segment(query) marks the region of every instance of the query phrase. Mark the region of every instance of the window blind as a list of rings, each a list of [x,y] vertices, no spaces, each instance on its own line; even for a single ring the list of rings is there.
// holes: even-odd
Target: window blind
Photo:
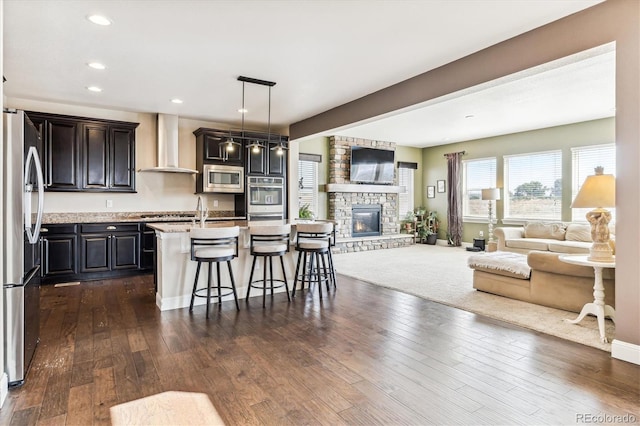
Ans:
[[[488,217],[488,210],[487,202],[481,199],[481,190],[487,188],[492,188],[496,187],[496,158],[484,158],[486,159],[463,160],[463,216],[470,217],[480,217],[484,218]]]
[[[508,156],[504,156],[505,174],[504,209],[504,218],[551,220],[561,220],[562,182],[562,151],[552,151]]]
[[[414,169],[410,168],[398,168],[398,185],[405,188],[404,192],[399,192],[398,203],[398,214],[401,219],[410,211],[414,211]]]
[[[300,207],[308,203],[310,211],[315,215],[318,216],[318,162],[314,161],[298,160],[298,191],[299,205]]]

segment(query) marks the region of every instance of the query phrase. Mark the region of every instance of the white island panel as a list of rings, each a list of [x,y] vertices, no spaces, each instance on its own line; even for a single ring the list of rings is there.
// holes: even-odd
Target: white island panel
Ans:
[[[189,307],[197,263],[190,260],[190,248],[189,229],[194,225],[185,223],[179,224],[161,224],[155,225],[157,244],[157,282],[156,303],[161,311]],[[245,223],[240,230],[238,257],[231,262],[239,300],[244,299],[246,295],[251,265],[253,258],[250,253],[248,228]],[[297,253],[292,246],[290,251],[284,258],[285,267],[289,289],[293,284]],[[222,285],[229,285],[230,281],[226,262],[220,263]],[[208,273],[208,266],[204,263],[201,268],[198,288],[205,287]],[[281,266],[278,258],[273,258],[274,279],[282,279]],[[263,269],[262,258],[258,258],[254,280],[262,277]],[[235,226],[233,221],[223,223],[207,223],[205,227]],[[250,296],[262,296],[262,290],[253,288]],[[196,298],[194,305],[202,305],[206,303],[206,298]],[[222,301],[233,300],[233,295],[224,296]],[[214,283],[217,284],[215,264],[213,264]],[[285,291],[284,286],[275,290],[275,292]],[[218,302],[216,297],[212,302]]]

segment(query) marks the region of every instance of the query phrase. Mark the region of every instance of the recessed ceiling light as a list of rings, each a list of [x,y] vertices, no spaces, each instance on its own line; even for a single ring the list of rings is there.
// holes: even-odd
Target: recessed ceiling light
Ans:
[[[91,68],[99,70],[103,70],[107,68],[106,67],[104,64],[97,62],[91,62],[87,64],[90,68]]]
[[[182,104],[183,102],[183,100],[176,98],[172,99],[171,98],[171,102],[177,104]]]
[[[91,15],[86,18],[89,20],[93,23],[99,25],[104,26],[108,26],[112,24],[111,20],[103,16],[99,15]]]
[[[246,113],[249,111],[245,108],[241,108],[237,110],[239,111],[237,112],[242,113]]]
[[[88,85],[87,90],[94,92],[102,92],[102,89],[100,87],[94,86],[89,86]]]

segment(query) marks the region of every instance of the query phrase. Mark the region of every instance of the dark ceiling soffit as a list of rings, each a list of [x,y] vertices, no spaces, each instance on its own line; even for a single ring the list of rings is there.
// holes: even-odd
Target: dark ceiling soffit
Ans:
[[[626,11],[626,5],[606,1],[581,11],[514,37],[449,63],[347,103],[290,125],[290,139],[298,139],[347,125],[412,106],[521,71],[595,47],[615,40],[616,30],[612,28],[619,18],[602,20],[603,16],[619,16],[618,9]],[[524,51],[532,54],[521,55]],[[582,33],[585,37],[577,37]]]

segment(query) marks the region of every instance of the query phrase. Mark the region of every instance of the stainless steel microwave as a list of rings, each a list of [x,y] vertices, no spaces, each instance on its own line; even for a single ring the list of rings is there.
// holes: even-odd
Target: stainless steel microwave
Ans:
[[[203,181],[203,192],[224,193],[243,193],[245,188],[244,185],[244,168],[240,166],[234,166],[210,164],[205,164],[203,167],[202,177]]]

